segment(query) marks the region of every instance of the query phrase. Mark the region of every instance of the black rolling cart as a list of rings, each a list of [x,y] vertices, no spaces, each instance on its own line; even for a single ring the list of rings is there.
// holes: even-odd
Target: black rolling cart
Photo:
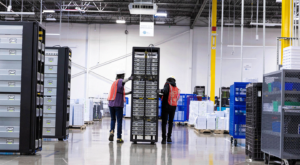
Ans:
[[[0,22],[0,152],[17,152],[21,154],[34,154],[38,151],[42,150],[43,105],[43,91],[44,77],[43,79],[44,71],[45,36],[45,28],[37,22]]]
[[[132,74],[134,75],[134,79],[132,81],[132,95],[131,118],[130,141],[135,143],[140,142],[150,142],[153,144],[158,141],[158,95],[155,91],[159,89],[159,72],[160,52],[160,48],[152,47],[133,47],[132,62]]]
[[[70,47],[46,47],[45,66],[45,78],[44,93],[45,97],[44,102],[43,138],[56,138],[61,141],[68,139],[69,131],[69,123],[70,101],[71,73],[71,61],[72,53]]]

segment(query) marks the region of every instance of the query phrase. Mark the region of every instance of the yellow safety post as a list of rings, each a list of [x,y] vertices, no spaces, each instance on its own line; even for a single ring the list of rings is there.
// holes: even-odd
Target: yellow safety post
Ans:
[[[216,56],[216,43],[217,35],[216,31],[217,17],[217,0],[212,0],[212,23],[211,40],[211,75],[210,96],[210,100],[214,102],[215,102],[215,74]]]
[[[281,33],[281,37],[291,37],[290,32],[290,27],[291,11],[292,13],[290,6],[291,8],[291,1],[294,1],[292,0],[283,0],[282,3],[282,20]],[[281,64],[282,66],[283,58],[283,49],[291,45],[290,40],[286,39],[281,39]]]

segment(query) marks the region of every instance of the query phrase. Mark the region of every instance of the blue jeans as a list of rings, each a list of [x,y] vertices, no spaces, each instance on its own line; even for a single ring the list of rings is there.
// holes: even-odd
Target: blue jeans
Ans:
[[[110,132],[113,131],[114,131],[115,127],[116,117],[117,119],[117,125],[118,123],[117,130],[117,138],[121,138],[122,134],[122,127],[123,111],[123,107],[109,107],[110,111],[111,119],[111,127]]]

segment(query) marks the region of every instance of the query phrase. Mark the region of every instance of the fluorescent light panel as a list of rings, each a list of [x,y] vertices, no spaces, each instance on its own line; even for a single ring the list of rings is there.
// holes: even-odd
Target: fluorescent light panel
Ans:
[[[46,18],[47,21],[56,21],[56,19],[54,18]]]
[[[0,12],[0,15],[18,15],[16,14],[25,15],[33,15],[36,13],[32,12]]]
[[[61,34],[51,33],[46,33],[46,35],[50,36],[51,35],[56,36]]]
[[[156,24],[165,24],[165,22],[163,21],[156,21]]]
[[[155,16],[158,16],[167,17],[167,13],[156,13]]]
[[[43,10],[43,13],[55,13],[55,10]]]
[[[281,26],[281,24],[277,23],[265,23],[265,26]],[[263,27],[263,23],[255,23],[251,22],[250,25],[262,25]]]
[[[126,23],[126,21],[124,20],[116,20],[116,23]]]

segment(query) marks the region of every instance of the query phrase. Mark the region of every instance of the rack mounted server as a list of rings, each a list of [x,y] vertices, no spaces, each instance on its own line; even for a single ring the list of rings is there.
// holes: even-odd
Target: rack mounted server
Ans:
[[[152,144],[158,141],[158,102],[159,100],[158,95],[155,91],[159,89],[159,76],[160,48],[152,47],[133,47],[132,64],[132,74],[134,75],[134,79],[132,81],[132,96],[131,119],[131,127],[130,140],[135,143],[140,142],[151,142]]]
[[[70,48],[66,47],[46,47],[45,66],[45,78],[44,93],[45,97],[44,102],[44,109],[43,132],[43,138],[56,138],[61,141],[64,139],[68,139],[69,131],[69,123],[70,101],[70,97],[71,75],[71,59],[72,53]]]
[[[45,28],[37,22],[0,22],[0,152],[18,152],[21,154],[34,154],[38,151],[42,150],[43,105],[43,92],[41,87],[44,85],[44,80],[43,76],[44,72],[45,35]]]

